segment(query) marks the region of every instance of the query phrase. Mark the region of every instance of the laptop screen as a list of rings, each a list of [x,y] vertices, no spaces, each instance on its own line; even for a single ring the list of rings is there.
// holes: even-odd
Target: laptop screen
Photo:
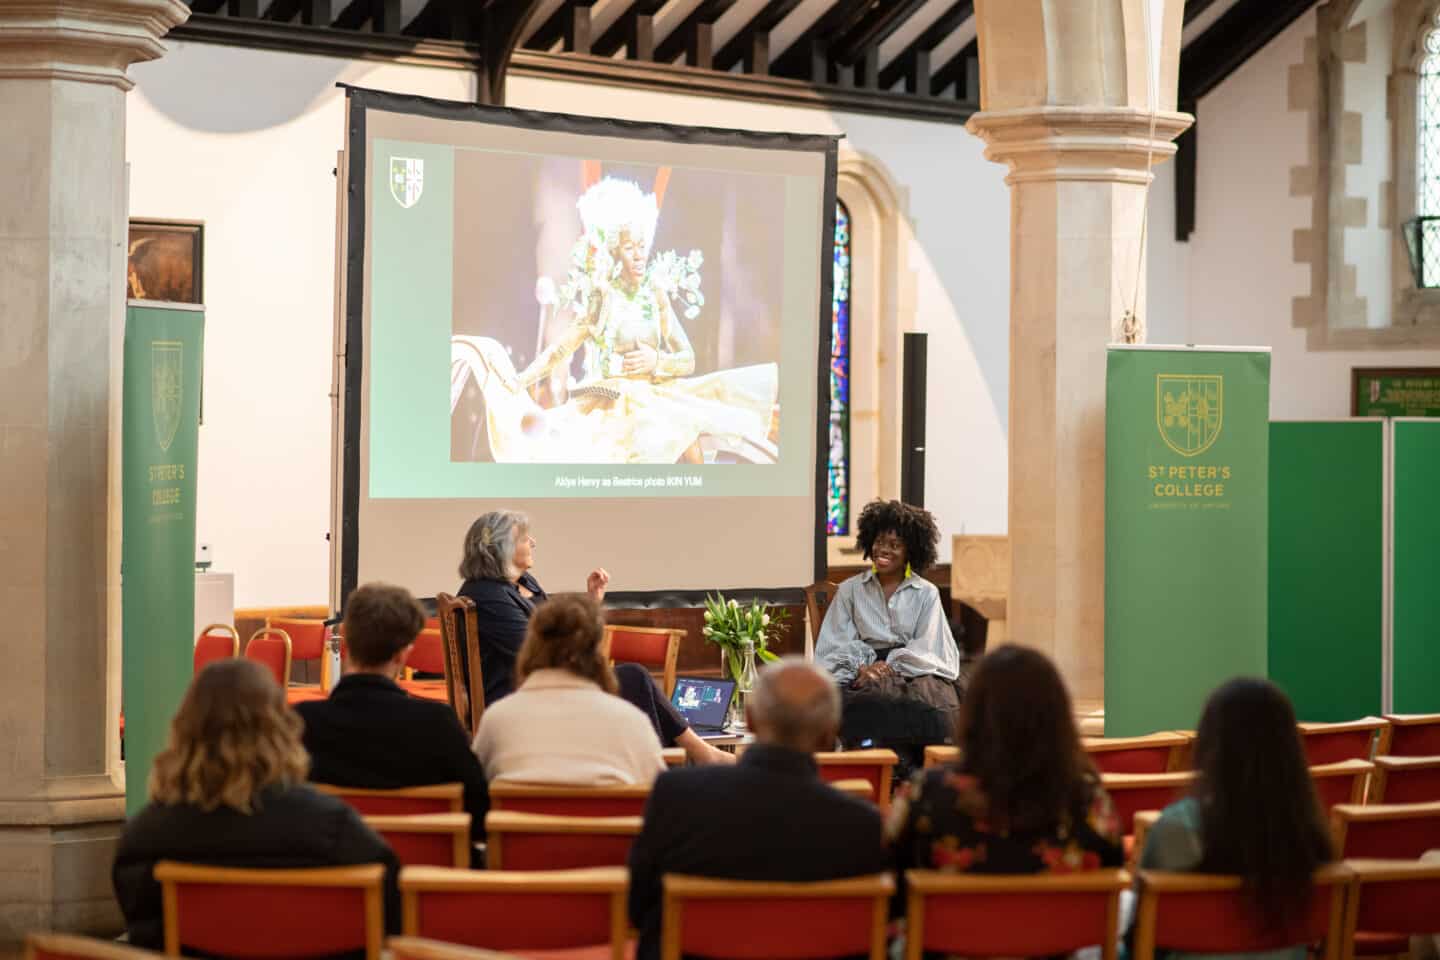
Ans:
[[[736,681],[685,677],[677,677],[672,702],[691,725],[697,728],[719,728],[725,725],[728,709],[735,686]]]

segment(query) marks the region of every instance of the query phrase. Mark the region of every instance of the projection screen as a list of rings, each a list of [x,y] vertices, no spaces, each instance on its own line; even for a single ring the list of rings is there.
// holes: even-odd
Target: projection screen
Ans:
[[[589,569],[605,567],[615,599],[693,598],[710,590],[789,595],[824,575],[824,493],[836,140],[831,137],[692,128],[510,110],[349,88],[342,207],[343,309],[337,311],[336,604],[361,582],[401,583],[421,597],[456,589],[463,536],[478,514],[515,509],[529,516],[537,575],[550,592],[581,590]]]

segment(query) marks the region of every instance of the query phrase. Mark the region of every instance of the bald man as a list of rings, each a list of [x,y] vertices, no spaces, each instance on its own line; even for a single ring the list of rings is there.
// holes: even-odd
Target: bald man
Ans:
[[[747,708],[747,720],[756,739],[733,767],[686,767],[662,774],[655,783],[630,860],[629,916],[640,933],[636,960],[658,959],[662,900],[661,877],[667,873],[762,881],[819,881],[879,872],[886,869],[880,816],[873,804],[841,793],[821,781],[812,753],[834,748],[841,718],[840,694],[829,675],[798,658],[785,658],[762,669]]]

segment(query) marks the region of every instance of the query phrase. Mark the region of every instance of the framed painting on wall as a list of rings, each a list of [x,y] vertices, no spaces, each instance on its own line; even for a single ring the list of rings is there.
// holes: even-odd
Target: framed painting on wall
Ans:
[[[203,224],[197,221],[130,219],[129,226],[127,281],[127,296],[134,299],[201,304],[203,300]]]

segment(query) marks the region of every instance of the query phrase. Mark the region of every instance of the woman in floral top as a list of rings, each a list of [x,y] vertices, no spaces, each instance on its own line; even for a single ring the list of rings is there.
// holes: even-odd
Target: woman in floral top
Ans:
[[[957,738],[962,759],[956,765],[921,772],[899,790],[888,827],[898,871],[912,868],[999,874],[1059,873],[1121,866],[1123,859],[1119,822],[1080,743],[1067,690],[1054,666],[1043,654],[1023,646],[1005,646],[981,660],[961,708]]]

